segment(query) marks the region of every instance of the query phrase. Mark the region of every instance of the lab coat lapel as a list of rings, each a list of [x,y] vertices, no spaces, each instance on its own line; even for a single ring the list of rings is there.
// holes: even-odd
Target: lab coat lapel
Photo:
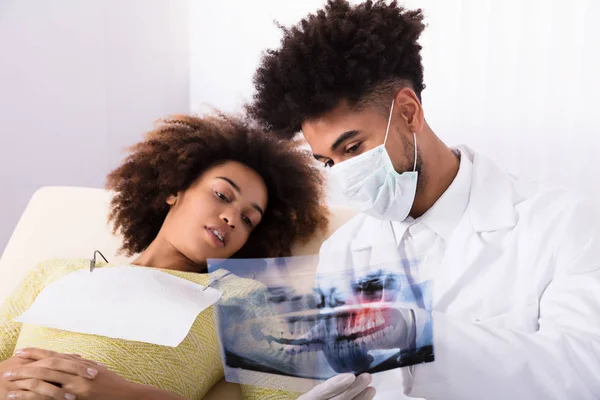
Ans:
[[[371,217],[367,217],[363,225],[351,243],[351,247],[353,255],[353,268],[363,268],[387,262],[399,260],[398,247],[395,241],[394,233],[390,223],[376,219]]]
[[[458,295],[462,288],[486,267],[499,257],[502,251],[501,240],[493,240],[494,236],[501,235],[501,230],[513,228],[518,220],[515,208],[514,191],[512,179],[489,160],[482,156],[475,153],[467,147],[462,147],[461,152],[469,157],[473,163],[473,168],[471,188],[468,205],[462,218],[446,246],[446,251],[440,268],[434,282],[433,309],[446,312]]]
[[[378,238],[373,243],[370,258],[370,265],[376,265],[400,260],[400,256],[391,223],[389,222],[382,222],[380,226],[380,233]]]

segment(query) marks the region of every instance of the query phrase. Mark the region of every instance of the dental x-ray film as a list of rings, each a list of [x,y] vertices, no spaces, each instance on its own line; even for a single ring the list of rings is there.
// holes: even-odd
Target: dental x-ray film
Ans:
[[[410,265],[400,261],[357,269],[329,272],[327,268],[317,267],[320,258],[316,255],[284,258],[209,260],[209,272],[222,276],[211,285],[224,294],[214,307],[226,380],[237,383],[302,392],[340,373],[351,372],[358,374],[363,372],[376,373],[415,364],[433,361],[433,345],[429,282],[420,282],[412,276]]]

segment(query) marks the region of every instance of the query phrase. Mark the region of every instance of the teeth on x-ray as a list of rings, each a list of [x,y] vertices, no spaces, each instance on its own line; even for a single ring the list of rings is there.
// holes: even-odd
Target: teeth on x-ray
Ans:
[[[361,337],[370,336],[382,339],[385,335],[385,327],[389,334],[393,329],[392,325],[387,324],[381,309],[370,308],[360,311],[335,315],[327,314],[312,315],[304,317],[296,316],[272,320],[261,327],[261,332],[265,339],[292,345],[310,344],[310,342],[320,343],[331,340],[355,340]]]
[[[224,282],[232,282],[236,279],[247,278],[257,280],[257,289],[239,298],[224,296],[216,306],[226,377],[238,383],[250,383],[236,380],[234,371],[242,369],[303,378],[326,379],[340,372],[375,372],[433,360],[433,356],[430,312],[417,305],[429,303],[422,295],[428,292],[428,284],[407,276],[402,263],[366,268],[364,272],[346,271],[334,274],[314,275],[314,268],[319,259],[311,256],[279,259],[275,262],[269,258],[262,262],[234,259],[221,262],[218,266],[233,273]]]

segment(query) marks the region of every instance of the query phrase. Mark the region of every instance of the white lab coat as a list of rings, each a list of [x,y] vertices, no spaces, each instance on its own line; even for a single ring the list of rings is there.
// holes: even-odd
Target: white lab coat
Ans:
[[[443,259],[433,277],[433,328],[435,361],[413,367],[393,371],[397,376],[385,375],[385,383],[376,381],[376,388],[398,386],[397,392],[380,391],[376,399],[399,399],[403,389],[412,397],[433,400],[554,399],[569,400],[600,399],[600,237],[596,217],[600,204],[592,204],[584,197],[567,189],[517,179],[503,172],[489,160],[466,147],[460,147],[461,153],[473,162],[471,191],[467,207],[447,244]],[[359,213],[330,237],[321,248],[321,263],[360,267],[398,259],[398,248],[391,238],[390,224]]]

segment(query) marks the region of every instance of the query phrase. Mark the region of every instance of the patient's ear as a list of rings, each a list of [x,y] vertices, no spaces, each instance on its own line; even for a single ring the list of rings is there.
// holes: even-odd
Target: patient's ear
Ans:
[[[172,206],[176,204],[177,200],[177,195],[171,195],[167,198],[166,203],[171,206]]]

